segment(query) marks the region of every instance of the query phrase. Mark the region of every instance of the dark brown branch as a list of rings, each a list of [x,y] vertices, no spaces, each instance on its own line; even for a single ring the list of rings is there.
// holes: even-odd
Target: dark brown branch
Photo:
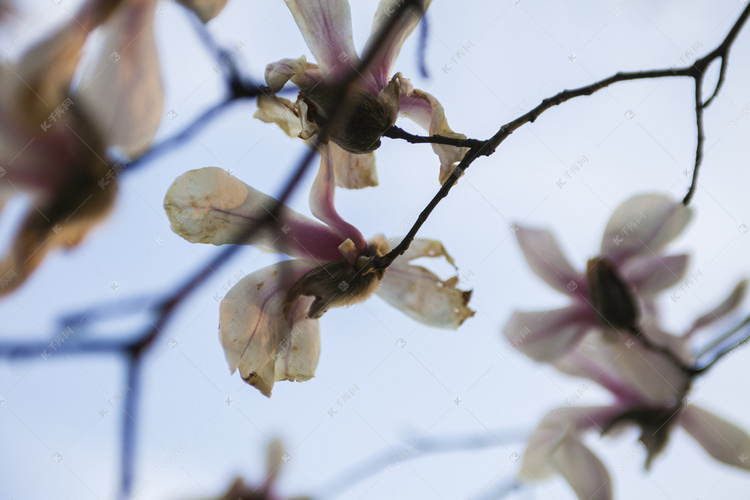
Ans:
[[[698,172],[702,159],[704,136],[702,111],[718,92],[723,80],[726,59],[734,41],[750,15],[750,4],[747,5],[726,37],[718,47],[705,56],[696,60],[692,65],[683,67],[633,72],[619,72],[609,77],[586,86],[570,90],[564,90],[553,96],[545,99],[538,105],[523,115],[505,124],[489,139],[485,141],[469,140],[465,142],[440,136],[423,137],[411,135],[394,126],[385,136],[407,140],[413,143],[427,143],[444,144],[470,148],[455,170],[422,212],[409,232],[399,245],[386,255],[374,260],[373,266],[378,269],[387,268],[396,258],[407,250],[418,231],[435,208],[448,193],[460,176],[479,156],[491,156],[500,144],[516,130],[526,124],[532,123],[545,111],[577,97],[589,96],[615,83],[656,78],[689,77],[694,79],[696,88],[696,104],[697,142],[695,164],[691,185],[683,201],[687,206],[695,190]],[[701,103],[702,84],[706,69],[717,57],[722,59],[722,74],[712,97],[705,103]]]
[[[463,139],[447,137],[439,135],[425,136],[414,135],[409,133],[397,126],[393,125],[382,135],[385,137],[404,140],[412,144],[440,144],[452,146],[474,148],[483,146],[486,142],[474,139]]]
[[[695,91],[695,110],[697,137],[695,158],[693,172],[689,189],[682,201],[683,205],[687,206],[691,200],[697,187],[697,182],[699,170],[703,159],[703,148],[705,140],[703,121],[703,115],[704,107],[701,101],[702,90],[703,86],[703,74],[695,78],[694,93]]]

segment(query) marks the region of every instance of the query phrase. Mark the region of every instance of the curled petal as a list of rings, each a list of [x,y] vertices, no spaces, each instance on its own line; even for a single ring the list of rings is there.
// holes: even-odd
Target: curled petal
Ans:
[[[721,462],[750,471],[750,435],[745,431],[708,411],[693,405],[689,405],[680,412],[679,422],[685,429],[712,457]]]
[[[292,13],[305,41],[326,78],[334,80],[346,74],[351,66],[358,64],[359,58],[353,45],[350,7],[347,0],[287,0],[285,3]]]
[[[575,291],[582,292],[582,281],[563,253],[552,233],[546,230],[534,229],[514,226],[516,238],[527,262],[534,273],[553,288],[565,294],[570,295]]]
[[[205,23],[216,17],[224,8],[228,0],[178,0],[179,3],[195,12],[196,15]]]
[[[614,262],[618,262],[642,253],[647,254],[658,253],[681,233],[689,221],[692,215],[692,210],[681,203],[674,201],[667,196],[655,194],[635,196],[627,200],[616,209],[608,222],[604,232],[601,247],[601,254]]]
[[[426,130],[431,135],[439,135],[452,138],[466,139],[466,136],[452,131],[447,122],[442,105],[431,95],[416,89],[407,95],[402,93],[400,100],[400,114],[409,118]],[[439,180],[442,185],[449,177],[457,164],[465,155],[468,149],[454,146],[432,144],[433,151],[439,156],[441,165]]]
[[[312,299],[308,297],[300,297],[289,308],[285,302],[286,290],[298,279],[316,265],[313,261],[293,260],[264,268],[243,278],[229,291],[220,304],[220,339],[232,373],[238,368],[243,379],[269,398],[275,381],[283,380],[304,381],[314,376],[320,352],[320,334],[318,321],[305,318]]]
[[[315,74],[319,74],[317,65],[308,64],[304,55],[296,59],[287,58],[276,62],[268,64],[265,69],[265,80],[271,92],[275,93],[280,91],[290,79],[300,88],[305,88],[318,84],[321,78],[315,78],[308,76],[310,70]]]
[[[630,260],[626,263],[622,272],[623,278],[640,294],[655,294],[680,282],[685,274],[690,257],[686,254],[661,257],[650,255]]]
[[[404,11],[386,41],[380,46],[369,70],[373,74],[377,88],[383,88],[388,82],[395,61],[398,56],[403,44],[420,22],[424,14],[430,5],[432,0],[421,0],[419,8],[413,7]],[[404,0],[381,0],[374,17],[370,36],[363,51],[364,56],[371,51],[380,31],[385,28]]]
[[[725,316],[731,313],[737,308],[744,298],[747,286],[747,280],[741,280],[735,287],[729,295],[723,302],[707,313],[701,316],[695,320],[688,334],[690,334],[694,331],[721,319]]]
[[[265,123],[274,124],[278,125],[289,137],[295,138],[299,136],[302,130],[301,122],[293,103],[286,99],[274,95],[260,94],[257,99],[257,103],[258,109],[253,116]]]
[[[342,259],[338,249],[343,239],[329,228],[287,208],[283,209],[279,217],[245,241],[237,241],[247,230],[249,226],[265,219],[278,203],[275,199],[251,187],[216,166],[186,172],[176,179],[166,194],[164,205],[174,232],[191,242],[212,244],[217,245],[243,243],[274,249],[292,256],[327,261]]]
[[[78,91],[91,117],[97,124],[107,144],[121,148],[127,156],[137,156],[148,148],[160,124],[164,103],[164,95],[154,31],[156,0],[132,0],[123,3],[103,27],[105,42],[96,62],[84,73]]]
[[[588,408],[562,407],[548,413],[531,436],[526,450],[519,475],[520,479],[527,481],[538,481],[555,474],[561,474],[575,491],[579,499],[585,500],[592,499],[606,500],[612,498],[610,478],[602,463],[581,441],[580,433],[589,428],[601,428],[612,416],[614,412],[611,408],[602,407]]]
[[[335,183],[334,169],[336,160],[340,161],[346,153],[335,145],[330,143],[320,147],[321,162],[319,170],[311,190],[309,203],[312,213],[319,219],[329,225],[343,240],[350,239],[362,255],[367,251],[367,245],[366,240],[359,230],[344,220],[338,213],[334,205]]]
[[[563,355],[576,347],[586,333],[595,323],[587,308],[573,306],[560,309],[534,312],[514,312],[503,329],[503,333],[510,344],[534,360],[540,362],[546,362]]]
[[[444,281],[430,271],[420,266],[408,264],[411,260],[422,257],[445,257],[448,262],[453,264],[453,260],[438,240],[415,239],[409,249],[389,267],[376,294],[387,302],[422,324],[439,328],[456,329],[467,319],[476,314],[467,305],[472,293],[457,288],[459,281],[457,275]],[[376,240],[385,241],[380,235]]]

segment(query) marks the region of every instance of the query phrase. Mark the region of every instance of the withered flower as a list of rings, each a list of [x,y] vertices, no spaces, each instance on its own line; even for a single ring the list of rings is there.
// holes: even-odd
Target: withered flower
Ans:
[[[466,306],[471,293],[456,289],[457,280],[443,281],[426,269],[408,264],[412,260],[422,257],[451,258],[439,242],[418,239],[407,252],[385,271],[372,269],[371,260],[389,250],[389,242],[381,235],[368,243],[357,229],[342,219],[333,206],[332,160],[324,155],[321,169],[313,187],[311,206],[313,213],[327,224],[322,224],[284,207],[278,218],[247,240],[240,241],[249,226],[264,219],[277,203],[274,199],[258,191],[219,168],[205,168],[188,172],[177,178],[166,195],[165,207],[174,231],[189,241],[219,245],[237,243],[249,244],[283,253],[293,258],[251,273],[240,280],[224,297],[220,306],[220,338],[232,371],[239,369],[244,380],[269,397],[275,381],[281,380],[304,381],[314,376],[320,352],[320,330],[318,320],[329,308],[349,305],[365,300],[374,293],[415,319],[431,326],[454,329],[474,313]]]

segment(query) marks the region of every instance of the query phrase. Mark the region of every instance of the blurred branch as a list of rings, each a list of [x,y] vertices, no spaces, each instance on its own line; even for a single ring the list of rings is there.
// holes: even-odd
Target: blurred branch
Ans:
[[[403,463],[431,454],[484,449],[525,441],[530,433],[526,430],[517,429],[470,435],[443,436],[434,438],[424,437],[417,437],[403,440],[399,449],[395,454],[393,449],[378,453],[364,460],[338,475],[322,488],[328,497],[334,497],[338,496],[363,480],[382,471],[389,473]]]

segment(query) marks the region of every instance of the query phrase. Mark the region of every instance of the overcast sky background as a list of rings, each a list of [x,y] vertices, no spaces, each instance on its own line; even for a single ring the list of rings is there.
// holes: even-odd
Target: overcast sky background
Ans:
[[[568,102],[514,133],[491,158],[478,159],[421,230],[420,236],[440,239],[457,262],[463,287],[474,289],[471,305],[478,313],[455,332],[425,328],[376,298],[354,307],[329,311],[321,320],[323,347],[316,378],[303,384],[278,383],[270,400],[229,373],[217,336],[218,302],[227,284],[278,259],[250,248],[240,252],[187,300],[146,358],[140,407],[135,486],[137,500],[217,497],[237,474],[255,483],[264,479],[265,445],[276,436],[284,441],[289,457],[278,483],[282,495],[349,498],[478,498],[515,477],[524,437],[545,413],[580,392],[579,405],[607,404],[608,395],[592,383],[563,376],[514,352],[499,332],[512,311],[563,307],[567,300],[535,277],[525,264],[510,230],[511,223],[553,228],[571,261],[580,271],[598,251],[602,230],[613,209],[635,193],[662,192],[681,199],[688,185],[695,144],[692,79],[665,79],[618,84],[593,96]],[[488,138],[503,124],[561,90],[585,85],[620,71],[687,65],[719,44],[745,5],[740,1],[496,1],[450,2],[436,0],[430,8],[425,80],[417,71],[417,36],[405,44],[395,68],[441,101],[452,128],[475,138]],[[121,179],[120,195],[114,215],[76,250],[51,255],[21,290],[0,302],[1,339],[48,339],[63,331],[56,318],[112,301],[166,292],[218,252],[214,247],[189,244],[171,232],[161,204],[167,188],[182,171],[207,166],[230,167],[239,178],[274,195],[306,147],[253,118],[254,102],[236,104],[184,145]],[[124,368],[120,358],[55,356],[0,362],[0,478],[2,499],[74,498],[80,500],[113,498],[117,489]],[[750,210],[747,194],[750,183],[750,27],[745,27],[733,48],[724,89],[705,114],[706,154],[690,227],[669,249],[693,253],[690,271],[701,273],[679,298],[663,297],[665,323],[677,333],[724,297],[740,278],[750,275]],[[617,498],[706,499],[738,498],[750,489],[750,475],[715,462],[680,429],[646,475],[635,429],[614,439],[586,438],[611,473]],[[337,193],[338,210],[367,236],[404,234],[438,188],[438,161],[430,148],[385,139],[377,154],[380,188]],[[166,90],[165,116],[159,139],[175,133],[224,94],[215,63],[197,40],[184,11],[165,1],[156,25]],[[244,71],[260,80],[267,62],[310,54],[282,0],[232,1],[208,27],[222,46],[230,48]],[[696,383],[692,400],[750,431],[749,354],[745,349]],[[3,47],[12,40],[19,48],[69,16],[78,2],[30,1],[2,34]],[[418,458],[412,439],[481,435],[497,443],[483,450],[434,454]],[[341,494],[337,483],[351,466],[379,453],[390,453],[394,458]],[[507,498],[574,498],[567,484],[557,479],[523,489]],[[377,1],[352,1],[355,45],[363,48]],[[143,318],[108,324],[88,335],[128,335]],[[313,168],[292,200],[294,209],[306,213]],[[23,204],[15,202],[0,217],[4,241]],[[447,277],[452,269],[442,262],[434,267]],[[415,133],[418,128],[404,119],[398,124]],[[716,67],[706,85],[716,81]]]

